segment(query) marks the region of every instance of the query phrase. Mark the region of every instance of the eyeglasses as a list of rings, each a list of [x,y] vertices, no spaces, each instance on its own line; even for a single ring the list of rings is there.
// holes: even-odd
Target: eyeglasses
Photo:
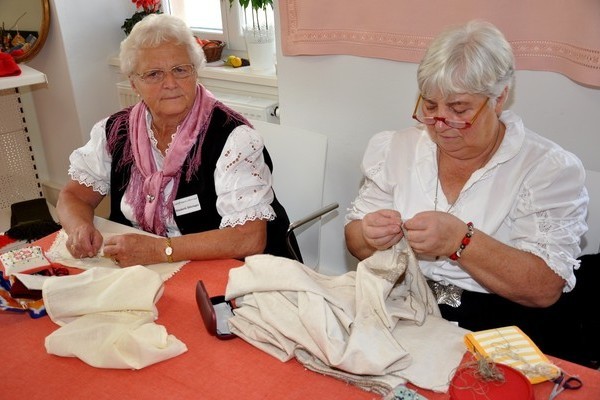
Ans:
[[[443,117],[428,117],[417,115],[418,107],[423,95],[419,95],[418,99],[413,112],[412,118],[426,125],[435,125],[438,121],[442,122],[448,126],[455,129],[464,129],[472,126],[488,102],[489,98],[487,98],[483,104],[476,113],[470,121],[450,120]]]
[[[175,79],[183,79],[187,78],[192,75],[195,70],[194,64],[182,64],[173,67],[169,70],[163,70],[159,69],[149,70],[140,74],[135,73],[140,79],[146,83],[151,84],[157,84],[163,81],[169,71]]]

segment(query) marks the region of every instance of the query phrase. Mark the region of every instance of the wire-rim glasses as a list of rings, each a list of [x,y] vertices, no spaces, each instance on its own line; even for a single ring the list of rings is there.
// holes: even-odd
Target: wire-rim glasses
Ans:
[[[422,99],[422,95],[420,95],[415,105],[413,112],[412,118],[426,125],[435,125],[438,121],[442,122],[448,126],[455,129],[463,129],[471,127],[481,113],[488,102],[489,98],[487,98],[483,104],[472,118],[470,121],[450,120],[443,117],[427,117],[417,114],[418,107]]]
[[[138,77],[144,82],[150,84],[157,84],[163,81],[168,73],[171,73],[175,79],[184,79],[190,77],[194,73],[195,69],[194,64],[180,64],[182,65],[177,65],[168,70],[157,69],[149,70],[139,74],[137,73],[133,74]]]

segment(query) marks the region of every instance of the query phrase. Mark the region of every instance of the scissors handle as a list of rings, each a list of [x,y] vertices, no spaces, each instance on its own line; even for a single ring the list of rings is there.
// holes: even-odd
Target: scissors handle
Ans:
[[[566,389],[572,390],[576,390],[581,388],[583,384],[581,380],[582,379],[580,379],[576,377],[568,377],[562,384],[562,386]]]

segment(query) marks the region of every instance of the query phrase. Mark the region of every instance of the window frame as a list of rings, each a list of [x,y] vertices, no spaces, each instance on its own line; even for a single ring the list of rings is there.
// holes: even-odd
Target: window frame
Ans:
[[[242,7],[236,2],[230,6],[228,0],[218,0],[221,4],[221,17],[223,29],[223,33],[216,33],[213,31],[207,31],[199,29],[191,28],[195,35],[203,39],[215,40],[219,40],[226,43],[226,50],[229,52],[242,52],[246,53],[246,45],[243,34],[243,28],[244,20]],[[162,10],[166,13],[171,14],[170,0],[162,0]]]

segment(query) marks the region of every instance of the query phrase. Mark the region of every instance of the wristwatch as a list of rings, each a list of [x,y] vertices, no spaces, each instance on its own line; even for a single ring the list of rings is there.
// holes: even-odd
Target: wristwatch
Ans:
[[[166,243],[165,254],[169,263],[171,263],[173,262],[172,253],[173,255],[173,250],[171,240],[170,238],[166,238]]]

